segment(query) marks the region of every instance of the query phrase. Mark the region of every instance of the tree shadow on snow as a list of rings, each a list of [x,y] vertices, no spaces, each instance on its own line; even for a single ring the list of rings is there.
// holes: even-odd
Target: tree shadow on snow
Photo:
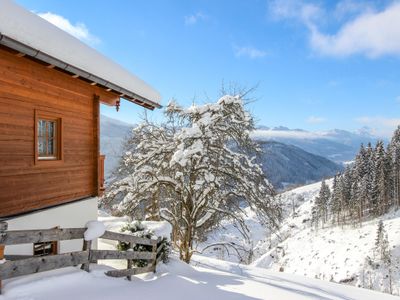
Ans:
[[[265,274],[265,276],[255,275],[248,272],[244,266],[244,268],[237,265],[230,265],[229,268],[220,268],[214,264],[208,265],[203,262],[198,262],[198,266],[202,266],[209,267],[225,272],[236,274],[260,283],[265,285],[293,293],[293,297],[296,294],[308,297],[311,299],[326,300],[334,300],[338,298],[345,300],[355,300],[357,299],[346,296],[341,293],[335,292],[331,289],[327,290],[317,286],[317,284],[307,284],[297,281],[284,278],[277,276]]]

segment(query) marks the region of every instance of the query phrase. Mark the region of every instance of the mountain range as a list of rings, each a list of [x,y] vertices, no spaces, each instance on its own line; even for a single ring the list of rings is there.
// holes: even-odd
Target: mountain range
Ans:
[[[299,185],[317,181],[332,176],[343,168],[341,163],[353,160],[361,143],[374,142],[378,139],[366,131],[358,132],[351,132],[337,129],[325,132],[311,132],[299,129],[291,129],[284,127],[269,128],[261,125],[252,134],[253,139],[258,142],[263,150],[263,154],[260,160],[268,179],[278,190],[291,185]],[[100,127],[101,141],[101,152],[106,155],[105,166],[105,178],[110,178],[114,169],[118,166],[118,162],[122,154],[124,141],[131,131],[134,125],[101,115]]]
[[[275,141],[296,146],[306,151],[329,159],[337,163],[342,163],[353,160],[360,147],[361,143],[367,144],[369,142],[375,144],[378,138],[369,132],[368,128],[363,128],[355,132],[337,129],[327,131],[315,132],[306,131],[301,129],[291,129],[282,126],[271,128],[264,126],[260,126],[252,133],[252,137],[256,140],[261,141]]]

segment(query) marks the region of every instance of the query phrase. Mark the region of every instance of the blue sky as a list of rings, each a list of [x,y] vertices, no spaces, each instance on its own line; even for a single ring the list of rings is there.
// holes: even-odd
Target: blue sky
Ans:
[[[259,124],[270,126],[284,126],[315,131],[336,128],[352,130],[367,126],[379,135],[388,135],[400,121],[400,3],[396,1],[358,1],[352,0],[332,1],[270,0],[230,0],[166,1],[162,0],[136,1],[117,0],[111,1],[95,1],[15,0],[20,4],[50,20],[122,65],[155,87],[162,95],[164,105],[172,98],[185,105],[215,101],[219,95],[222,82],[233,82],[246,87],[258,86],[253,96],[259,100],[249,105]],[[112,108],[103,107],[102,112],[107,115],[131,123],[137,122],[143,109],[124,101],[119,112]],[[161,119],[161,112],[151,112],[152,119]]]

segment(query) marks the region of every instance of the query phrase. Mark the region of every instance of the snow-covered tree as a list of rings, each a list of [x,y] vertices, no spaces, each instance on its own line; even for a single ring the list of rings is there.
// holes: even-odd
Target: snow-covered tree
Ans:
[[[332,193],[329,205],[329,208],[332,215],[332,221],[333,223],[337,222],[339,224],[340,219],[341,205],[339,194],[339,174],[338,174],[334,176],[333,180],[332,189]]]
[[[395,132],[391,141],[386,150],[383,141],[378,141],[374,149],[370,143],[365,147],[362,144],[353,164],[347,167],[344,172],[335,176],[333,183],[333,187],[331,201],[329,207],[329,213],[332,217],[332,222],[346,223],[346,220],[358,221],[361,224],[365,217],[385,215],[392,206],[399,207],[400,195],[400,126]],[[339,222],[339,215],[341,215],[341,219]]]
[[[380,220],[378,224],[377,233],[377,235],[375,241],[375,251],[376,253],[382,261],[386,263],[390,263],[390,253],[388,237],[387,233],[382,220]]]
[[[388,157],[390,166],[391,190],[391,195],[393,203],[398,207],[400,207],[400,125],[395,131],[388,147]]]
[[[371,208],[375,215],[380,215],[387,212],[390,203],[389,198],[389,167],[388,158],[384,146],[383,141],[378,141],[375,149],[374,164],[375,162],[374,168],[375,166],[374,177],[375,175],[374,181],[376,185],[377,193],[376,197],[377,203],[372,203],[373,205]]]
[[[314,208],[313,207],[314,216],[314,220],[316,223],[317,228],[318,226],[319,221],[323,222],[322,223],[322,224],[326,223],[328,219],[328,209],[331,198],[331,192],[329,187],[323,179],[321,186],[321,188],[319,194],[315,199]]]
[[[254,128],[253,118],[245,109],[241,96],[224,96],[216,103],[199,106],[194,105],[186,109],[171,101],[165,109],[166,123],[160,126],[147,122],[140,125],[134,132],[133,149],[124,156],[124,165],[130,170],[129,175],[113,184],[105,199],[109,201],[122,194],[122,200],[118,206],[119,211],[132,215],[144,210],[143,216],[149,215],[167,220],[172,224],[175,244],[179,247],[181,259],[189,263],[193,250],[193,240],[209,226],[217,224],[224,218],[236,220],[244,235],[247,231],[243,219],[243,203],[254,208],[270,227],[277,228],[282,210],[272,196],[274,192],[272,187],[266,179],[260,166],[255,161],[256,147],[249,134]]]

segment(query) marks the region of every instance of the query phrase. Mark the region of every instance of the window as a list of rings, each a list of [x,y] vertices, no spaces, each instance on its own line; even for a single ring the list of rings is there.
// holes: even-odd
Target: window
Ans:
[[[53,159],[57,158],[57,133],[56,135],[57,129],[57,121],[53,120],[49,120],[39,119],[38,124],[38,153],[39,159]]]
[[[61,136],[62,132],[62,128],[61,118],[48,112],[35,111],[35,126],[36,130],[35,143],[35,161],[43,161],[62,160],[62,141]]]
[[[51,241],[49,242],[44,242],[34,243],[33,248],[33,255],[36,256],[43,256],[57,254],[58,252],[58,242],[56,241]]]

